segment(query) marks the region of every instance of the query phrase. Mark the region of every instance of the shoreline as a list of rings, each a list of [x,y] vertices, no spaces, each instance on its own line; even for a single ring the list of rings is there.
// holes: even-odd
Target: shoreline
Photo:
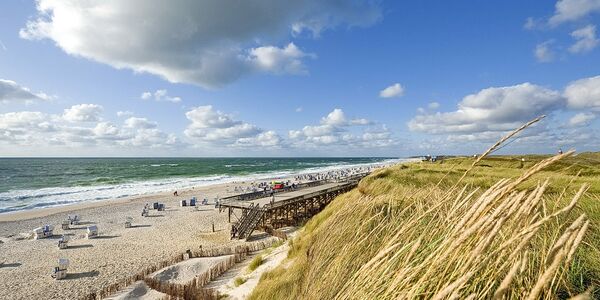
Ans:
[[[159,197],[164,197],[172,200],[174,190],[170,191],[153,192],[117,198],[84,201],[68,204],[5,212],[0,214],[0,223],[7,222],[11,222],[41,218],[57,214],[71,212],[84,209],[98,208],[110,205],[118,205],[135,202],[143,202],[149,199],[155,199]],[[193,191],[198,192],[206,190],[218,189],[225,192],[222,194],[218,194],[220,198],[240,193],[238,192],[228,192],[227,189],[230,185],[243,185],[248,182],[280,180],[289,180],[298,175],[304,174],[308,174],[346,169],[356,167],[370,166],[383,167],[399,163],[411,162],[412,159],[399,158],[392,161],[394,162],[386,161],[375,163],[335,166],[331,166],[320,169],[308,169],[298,170],[297,172],[291,171],[285,176],[273,176],[278,172],[266,173],[262,174],[260,173],[250,174],[245,177],[241,176],[231,176],[231,181],[203,184],[177,189],[180,198],[187,196]],[[220,188],[225,186],[225,190]]]

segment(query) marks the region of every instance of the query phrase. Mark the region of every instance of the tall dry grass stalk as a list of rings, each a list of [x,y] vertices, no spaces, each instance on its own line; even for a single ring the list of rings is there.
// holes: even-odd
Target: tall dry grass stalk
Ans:
[[[502,143],[529,126],[539,121],[543,116],[531,121],[511,133],[484,152],[458,180],[442,187],[441,183],[416,187],[405,181],[401,187],[394,186],[393,172],[389,170],[380,171],[361,183],[357,190],[341,196],[305,227],[305,232],[295,240],[290,254],[294,262],[284,270],[277,270],[260,283],[251,299],[276,299],[288,297],[295,299],[555,299],[557,290],[590,224],[586,214],[573,212],[574,208],[588,188],[584,183],[577,192],[548,193],[551,182],[547,180],[527,189],[523,187],[535,174],[572,155],[571,151],[542,160],[515,177],[502,179],[483,191],[461,183],[482,158],[498,149]]]
[[[481,159],[498,148],[502,143],[522,130],[539,121],[543,116],[529,122],[500,140],[479,157],[448,192],[437,193],[438,198],[409,197],[413,202],[406,202],[412,211],[398,224],[386,224],[395,227],[393,231],[397,232],[369,261],[361,266],[332,298],[339,299],[413,299],[417,298],[456,299],[469,297],[502,299],[507,298],[551,299],[557,286],[556,276],[561,273],[559,269],[567,267],[583,237],[589,225],[586,214],[581,214],[552,245],[546,245],[547,237],[538,237],[542,227],[571,211],[588,187],[583,185],[567,206],[550,213],[544,202],[561,200],[544,196],[548,180],[529,191],[518,191],[517,187],[539,171],[574,153],[570,151],[541,161],[516,178],[501,180],[477,197],[477,190],[467,191],[467,187],[456,188]],[[427,204],[434,205],[426,210]],[[427,195],[434,193],[425,191]]]

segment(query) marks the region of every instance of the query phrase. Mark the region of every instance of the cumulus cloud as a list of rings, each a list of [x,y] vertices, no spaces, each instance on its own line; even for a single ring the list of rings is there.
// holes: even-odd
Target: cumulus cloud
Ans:
[[[550,45],[554,42],[551,40],[543,42],[537,45],[536,46],[534,50],[534,54],[538,62],[549,62],[553,61],[555,56],[553,52],[550,48]]]
[[[354,1],[318,0],[301,1],[253,0],[239,2],[180,0],[171,1],[149,0],[102,0],[88,1],[38,0],[37,7],[38,15],[21,29],[20,37],[31,40],[50,39],[68,54],[79,56],[110,65],[120,69],[124,68],[158,75],[172,82],[187,82],[210,88],[220,87],[243,76],[258,72],[296,74],[306,72],[302,60],[308,56],[294,44],[287,41],[291,36],[309,32],[316,37],[321,31],[341,26],[368,26],[381,19],[381,10],[377,2],[365,0]]]
[[[51,99],[51,97],[44,93],[34,93],[29,89],[25,87],[19,85],[14,81],[4,79],[0,79],[0,103],[21,102],[26,103],[30,103],[34,101],[47,100]]]
[[[564,99],[559,92],[529,83],[524,83],[518,85],[503,87],[496,87],[484,89],[475,94],[469,95],[463,98],[456,111],[450,112],[418,115],[408,122],[409,130],[434,134],[465,134],[490,131],[495,132],[513,129],[524,122],[544,113],[551,111],[564,104]]]
[[[586,78],[574,81],[567,85],[564,92],[569,107],[576,109],[589,109],[600,112],[600,76],[596,76],[594,77]]]
[[[168,95],[168,91],[164,89],[160,89],[153,92],[155,93],[149,92],[145,92],[141,94],[140,98],[144,100],[149,100],[153,99],[158,102],[168,102],[177,103],[181,102],[182,99],[179,97],[173,97]]]
[[[571,35],[576,41],[570,48],[569,46],[569,51],[573,53],[583,53],[588,52],[595,48],[599,44],[599,40],[596,36],[596,27],[592,25],[588,25],[572,32]]]
[[[307,125],[299,130],[292,130],[288,131],[288,137],[290,138],[292,146],[301,147],[340,146],[346,146],[366,148],[391,146],[394,142],[385,124],[378,127],[372,122],[364,118],[359,118],[348,120],[345,115],[342,109],[336,108],[326,116],[320,119],[320,125]],[[372,125],[361,131],[359,128],[368,125]]]
[[[569,123],[572,126],[577,126],[586,125],[596,117],[594,114],[590,113],[582,112],[584,113],[579,113],[570,118]]]
[[[73,106],[70,108],[64,110],[63,117],[66,120],[70,122],[94,122],[100,120],[100,116],[103,110],[102,106],[95,104],[79,104]]]
[[[129,111],[119,111],[115,114],[119,117],[123,117],[132,116],[133,114],[133,112]]]
[[[425,141],[423,149],[434,150],[444,149],[452,153],[453,149],[461,149],[461,151],[477,151],[502,137],[507,132],[542,114],[549,115],[549,121],[537,124],[521,134],[511,147],[513,150],[526,152],[537,147],[546,148],[550,145],[566,147],[588,147],[589,149],[600,146],[600,142],[588,139],[600,138],[596,129],[585,127],[595,120],[600,108],[600,75],[573,81],[566,86],[563,92],[553,90],[529,83],[525,83],[513,86],[488,88],[463,98],[455,111],[418,114],[406,124],[411,131],[427,133],[433,135],[433,142]],[[567,124],[562,121],[562,113],[570,110],[580,111],[568,119]],[[428,146],[433,144],[439,145],[432,148]]]
[[[224,145],[228,146],[255,145],[261,145],[277,146],[281,139],[275,137],[276,133],[267,131],[266,132],[254,125],[233,119],[231,115],[213,109],[209,104],[208,106],[201,106],[194,108],[186,113],[187,119],[191,121],[184,132],[186,136],[194,140],[210,144]]]
[[[284,48],[280,48],[273,46],[266,46],[254,48],[250,50],[250,54],[248,60],[260,70],[277,74],[306,74],[307,71],[301,59],[307,56],[311,57],[315,57],[314,55],[305,53],[298,48],[295,44],[290,43]]]
[[[379,96],[383,98],[390,98],[399,97],[403,96],[404,92],[404,88],[401,84],[397,83],[394,84],[380,91]]]
[[[282,143],[281,137],[274,131],[273,130],[262,132],[255,136],[246,138],[240,138],[235,142],[234,146],[251,147],[280,147]]]
[[[59,149],[70,149],[76,153],[83,153],[103,147],[107,147],[113,151],[139,149],[130,147],[155,148],[166,148],[178,145],[184,145],[174,135],[165,133],[158,129],[156,123],[144,118],[128,118],[121,126],[107,121],[103,121],[99,114],[102,106],[91,104],[81,104],[65,109],[64,115],[56,115],[32,111],[11,112],[0,114],[0,143],[3,147],[7,145],[33,147],[38,150],[43,147],[44,151],[63,147]]]
[[[145,118],[131,117],[124,121],[124,126],[128,128],[139,129],[150,129],[155,128],[158,126],[156,122],[149,121],[149,120]]]
[[[555,13],[549,20],[549,25],[557,25],[565,22],[577,20],[591,13],[600,11],[600,0],[558,0],[555,6]]]

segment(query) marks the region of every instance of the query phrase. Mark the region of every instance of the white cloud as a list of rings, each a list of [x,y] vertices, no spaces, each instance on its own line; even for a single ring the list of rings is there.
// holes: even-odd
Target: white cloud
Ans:
[[[295,112],[299,112],[298,113],[303,111],[303,107],[297,107],[295,110]]]
[[[277,74],[307,74],[306,68],[302,62],[302,58],[307,56],[314,57],[314,55],[303,53],[294,43],[290,43],[284,48],[280,48],[273,46],[265,46],[251,49],[248,60],[260,70]]]
[[[565,87],[564,96],[566,97],[569,107],[576,109],[590,109],[596,111],[600,111],[600,76],[594,76],[596,77],[585,78],[572,82]]]
[[[66,109],[64,115],[55,115],[39,112],[25,111],[0,114],[0,145],[3,150],[0,155],[10,153],[14,147],[22,148],[24,153],[33,153],[34,155],[47,154],[54,149],[54,153],[63,153],[66,148],[72,156],[84,153],[91,153],[102,154],[94,151],[98,149],[109,149],[110,153],[125,153],[134,154],[141,150],[159,148],[166,149],[176,145],[183,145],[174,135],[165,133],[158,129],[156,123],[143,118],[129,118],[120,126],[107,121],[101,121],[99,105],[89,104],[82,104]],[[11,152],[17,154],[21,152]]]
[[[292,130],[288,131],[288,137],[290,138],[292,146],[300,148],[308,147],[312,148],[324,146],[331,147],[346,146],[363,148],[382,147],[391,145],[394,143],[385,125],[379,127],[371,126],[360,132],[359,128],[368,125],[374,125],[374,123],[364,118],[357,118],[348,121],[342,109],[336,108],[320,120],[320,125],[308,125],[299,130]]]
[[[465,134],[481,132],[495,132],[513,129],[536,116],[549,112],[564,105],[564,99],[559,92],[528,83],[504,87],[496,87],[484,89],[475,94],[469,95],[463,98],[456,111],[450,112],[418,115],[408,122],[409,130],[434,134]]]
[[[403,96],[404,92],[404,88],[401,84],[397,83],[394,84],[380,91],[379,96],[383,98],[390,98],[399,97]]]
[[[149,100],[153,98],[155,101],[160,102],[168,102],[177,103],[181,102],[182,99],[179,97],[173,97],[168,95],[168,91],[164,89],[160,89],[153,92],[155,93],[149,92],[143,92],[140,97],[143,100]]]
[[[537,20],[531,17],[528,17],[523,27],[528,30],[533,30],[538,28],[542,25],[541,24],[540,20]]]
[[[234,145],[236,146],[249,147],[280,147],[282,143],[282,139],[276,132],[272,131],[267,131],[259,134],[253,137],[247,138],[241,138],[236,141]]]
[[[187,127],[184,132],[186,136],[194,140],[210,144],[233,146],[269,144],[273,147],[275,142],[280,142],[279,139],[274,138],[273,133],[266,132],[254,125],[236,120],[230,115],[214,110],[212,106],[201,106],[194,108],[186,113],[186,117],[192,122]]]
[[[368,26],[381,19],[381,10],[377,2],[365,0],[351,1],[323,0],[310,0],[301,2],[272,0],[251,0],[239,2],[217,1],[177,0],[167,2],[158,0],[95,0],[88,1],[38,0],[38,17],[29,21],[19,34],[23,38],[32,40],[41,39],[51,39],[68,54],[79,56],[110,65],[120,69],[124,68],[158,75],[172,82],[192,83],[209,88],[220,87],[241,77],[258,72],[302,74],[305,70],[302,60],[307,55],[288,41],[289,37],[307,31],[316,36],[322,31],[342,25],[350,26]],[[276,45],[287,45],[281,48]]]
[[[119,117],[123,117],[132,116],[133,114],[133,112],[129,111],[119,111],[115,114]]]
[[[124,126],[128,128],[141,129],[150,129],[155,128],[158,126],[156,122],[152,122],[145,118],[131,117],[124,121]]]
[[[549,40],[544,42],[537,45],[534,51],[534,54],[538,62],[549,62],[553,61],[555,56],[553,52],[550,48],[550,46],[553,42],[553,40]]]
[[[572,126],[577,126],[586,125],[596,117],[593,113],[587,113],[583,112],[585,113],[579,113],[570,118],[569,123]]]
[[[186,113],[186,117],[193,123],[187,128],[190,129],[219,128],[226,128],[234,126],[242,123],[238,121],[234,121],[231,115],[226,114],[219,111],[215,111],[211,105],[206,106],[201,106],[194,108]]]
[[[345,114],[344,113],[341,109],[337,108],[336,108],[326,116],[321,119],[321,124],[328,125],[336,126],[337,125],[344,125],[346,122]]]
[[[555,12],[553,16],[548,20],[551,25],[557,25],[564,22],[573,21],[577,20],[591,13],[600,11],[600,0],[558,0],[555,6]]]
[[[64,110],[63,117],[66,120],[72,122],[94,122],[100,120],[100,115],[103,111],[103,107],[99,105],[95,104],[79,104],[73,106],[70,108]]]
[[[435,110],[439,108],[440,106],[441,105],[437,102],[432,102],[428,104],[428,108],[432,110]]]
[[[29,89],[25,87],[19,85],[14,81],[4,79],[0,79],[0,103],[23,102],[28,104],[34,101],[46,100],[50,100],[52,97],[42,92],[38,93],[34,93]]]
[[[569,49],[570,52],[575,53],[583,53],[588,52],[595,48],[600,42],[596,36],[596,27],[592,25],[588,25],[572,32],[571,35],[576,41]]]

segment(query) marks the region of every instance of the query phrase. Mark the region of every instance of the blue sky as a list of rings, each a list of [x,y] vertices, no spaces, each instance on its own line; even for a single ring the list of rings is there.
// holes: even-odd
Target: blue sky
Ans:
[[[468,154],[480,152],[509,130],[539,114],[549,116],[502,151],[506,153],[554,152],[559,148],[598,151],[598,115],[600,111],[600,27],[600,0],[516,1],[306,1],[289,4],[278,1],[248,1],[235,5],[225,1],[70,1],[42,0],[37,1],[3,1],[0,5],[0,156],[403,156],[425,154]]]

